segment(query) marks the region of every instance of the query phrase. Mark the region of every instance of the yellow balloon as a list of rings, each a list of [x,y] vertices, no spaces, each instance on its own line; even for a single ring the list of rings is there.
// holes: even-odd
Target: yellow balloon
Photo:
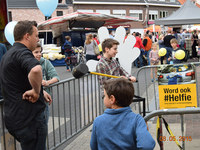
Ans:
[[[98,46],[100,53],[102,51],[102,47],[100,43]]]
[[[177,50],[175,53],[175,55],[176,59],[181,60],[185,57],[185,52],[182,50]]]
[[[166,55],[167,51],[165,48],[161,48],[158,52],[159,57],[160,56],[162,56]]]

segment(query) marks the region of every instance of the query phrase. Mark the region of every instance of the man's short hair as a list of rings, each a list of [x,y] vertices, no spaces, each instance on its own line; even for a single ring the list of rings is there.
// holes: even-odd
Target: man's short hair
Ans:
[[[169,29],[168,28],[167,33],[171,33],[173,32]]]
[[[125,107],[129,106],[132,102],[134,95],[134,88],[132,83],[127,79],[122,78],[119,78],[115,79],[110,79],[105,81],[104,84],[104,88],[109,98],[112,94],[115,98],[117,107],[118,106]]]
[[[65,38],[67,41],[72,38],[69,36],[65,36]]]
[[[113,33],[112,32],[112,30],[109,30],[109,34]]]
[[[41,47],[41,44],[39,43],[38,42],[36,48]]]
[[[93,38],[96,38],[98,36],[95,34],[93,34]]]
[[[37,22],[35,21],[30,21],[26,20],[24,21],[20,21],[15,25],[14,32],[14,37],[15,41],[21,41],[26,33],[29,33],[27,34],[32,35],[33,31],[33,26],[37,27]]]
[[[139,32],[136,32],[135,36],[139,36]]]
[[[172,68],[171,67],[170,72],[175,72],[176,70],[176,68]]]
[[[105,39],[102,43],[102,50],[105,54],[105,48],[107,47],[109,49],[113,47],[113,45],[119,45],[119,42],[118,41],[114,39],[108,38],[109,39]]]
[[[178,44],[178,41],[174,38],[170,40],[170,44],[174,43]]]

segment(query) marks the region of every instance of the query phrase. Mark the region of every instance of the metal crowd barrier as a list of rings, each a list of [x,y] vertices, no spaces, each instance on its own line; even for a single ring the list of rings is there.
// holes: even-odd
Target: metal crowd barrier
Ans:
[[[149,66],[145,66],[141,68],[139,68],[136,74],[136,78],[138,79],[138,83],[136,83],[136,94],[146,99],[146,109],[145,111],[147,115],[144,118],[146,122],[149,121],[150,128],[150,130],[152,126],[152,131],[150,132],[154,138],[155,136],[156,138],[156,121],[154,117],[158,116],[159,118],[163,117],[168,119],[165,119],[173,129],[176,127],[175,132],[182,134],[177,137],[178,140],[178,137],[187,138],[192,134],[190,141],[186,141],[185,139],[181,141],[179,141],[180,145],[182,145],[183,150],[188,149],[199,149],[199,142],[200,136],[199,132],[194,133],[195,131],[199,131],[200,127],[196,125],[195,118],[199,119],[200,107],[199,103],[200,99],[199,84],[200,80],[200,65],[199,67],[200,62],[190,62],[192,63],[196,66],[195,69],[196,88],[197,100],[197,108],[193,108],[173,109],[167,109],[159,110],[159,99],[158,82],[151,82],[151,69],[153,69],[155,73],[155,68],[156,68],[160,65]],[[161,126],[162,121],[160,121],[161,134],[162,138],[166,139],[166,141],[160,143],[168,143],[163,145],[169,146],[167,148],[168,150],[170,146],[174,144],[176,148],[170,148],[173,149],[180,149],[176,146],[175,142],[170,141],[170,135],[168,134],[169,137],[162,135],[162,132],[168,133],[167,132],[162,125]],[[141,113],[141,103],[138,103],[139,112]],[[157,78],[154,72],[153,77],[153,81]],[[162,147],[157,147],[154,149],[158,149],[162,150],[164,148]],[[181,64],[188,64],[188,62],[184,63]],[[186,127],[187,129],[187,134],[186,131]]]
[[[146,66],[139,68],[136,74],[136,79],[137,77],[138,81],[135,85],[136,95],[143,97],[146,101],[146,113],[149,113],[155,110],[158,110],[159,108],[159,96],[158,87],[158,83],[156,82],[151,83],[151,70],[152,68],[155,73],[155,68],[156,68],[161,65],[154,65],[150,66]],[[200,70],[199,64],[200,66],[200,62],[190,62],[192,63],[196,66],[195,69],[196,75],[195,73],[196,84],[197,102],[197,106],[200,107],[199,101],[200,95],[199,87],[198,84],[200,81],[200,75],[198,72],[198,70]],[[142,112],[141,107],[141,103],[138,103],[139,111],[140,115]],[[153,72],[153,78],[154,82],[156,78],[157,78]],[[185,62],[181,64],[188,64],[188,62]],[[197,67],[199,68],[197,71]]]
[[[180,131],[181,129],[181,136],[179,135],[174,135],[174,137],[178,140],[176,141],[182,142],[182,149],[184,150],[186,149],[185,142],[191,142],[195,140],[198,140],[199,143],[199,139],[190,135],[186,135],[184,127],[184,115],[191,114],[200,114],[200,107],[196,108],[186,108],[174,109],[170,109],[156,110],[150,113],[144,117],[145,122],[147,122],[151,119],[157,116],[161,118],[162,116],[167,115],[180,115],[181,126]],[[160,150],[163,150],[163,141],[169,141],[172,142],[174,141],[174,139],[169,137],[169,138],[165,135],[163,135],[163,131],[160,131],[162,132],[158,134],[162,137],[159,137],[159,141],[161,139],[162,141],[160,141],[162,143],[162,147],[160,147]],[[162,122],[162,120],[160,125],[161,126]],[[198,130],[200,129],[200,127],[199,126]],[[190,137],[189,141],[188,138],[188,137]],[[192,145],[196,145],[194,144],[189,144]],[[188,117],[185,119],[186,120]],[[196,115],[195,117],[197,117]],[[165,129],[161,129],[163,130]],[[198,133],[200,132],[196,132]],[[164,140],[162,140],[163,138]],[[198,116],[199,118],[199,115]]]
[[[48,135],[47,138],[47,149],[53,150],[65,143],[91,125],[96,117],[102,114],[104,110],[104,105],[103,101],[101,97],[101,91],[100,87],[99,82],[96,75],[87,74],[83,77],[79,79],[75,79],[74,77],[58,82],[49,86],[51,92],[51,96],[53,100],[51,105],[49,107]],[[8,132],[5,128],[3,120],[3,99],[0,104],[1,118],[2,121],[0,126],[1,140],[0,145],[1,143],[0,149],[4,150],[8,149],[12,147],[12,149],[20,150],[20,144],[15,140],[13,138]],[[139,96],[135,96],[131,105],[132,109],[135,106],[136,102],[141,102],[143,104],[143,110],[145,110],[145,103],[145,99]],[[145,111],[143,111],[143,116],[145,115]]]
[[[51,85],[49,87],[51,90],[51,96],[53,100],[52,104],[49,107],[48,135],[47,138],[47,148],[52,150],[58,147],[82,131],[90,125],[91,125],[95,118],[103,113],[103,101],[101,100],[99,83],[97,79],[97,76],[93,75],[86,75],[80,79],[70,78]],[[21,149],[18,142],[17,142],[10,136],[8,132],[5,128],[3,120],[3,99],[0,102],[0,111],[1,113],[0,118],[1,122],[0,129],[1,136],[0,149],[4,150],[12,148],[17,150]]]

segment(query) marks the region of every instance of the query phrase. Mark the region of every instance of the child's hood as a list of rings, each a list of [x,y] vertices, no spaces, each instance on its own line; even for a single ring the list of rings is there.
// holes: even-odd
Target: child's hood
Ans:
[[[174,72],[171,72],[169,75],[170,78],[172,78],[176,76],[178,74]]]

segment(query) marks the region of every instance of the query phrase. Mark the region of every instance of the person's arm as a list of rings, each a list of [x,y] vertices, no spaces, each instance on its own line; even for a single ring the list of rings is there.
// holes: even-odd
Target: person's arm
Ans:
[[[150,51],[149,56],[150,61],[152,58],[152,51]]]
[[[98,63],[96,67],[96,72],[99,73],[107,74],[106,68],[104,64],[102,63]],[[109,79],[111,78],[103,76],[98,76],[98,78],[101,86],[102,84],[103,86],[104,81],[108,80]]]
[[[91,136],[90,145],[91,150],[98,150],[97,138],[96,133],[96,124],[94,120]]]
[[[143,41],[143,45],[146,46],[147,42],[147,39],[144,39]]]
[[[178,79],[179,78],[182,78],[182,75],[181,74],[177,74]]]
[[[166,78],[169,79],[169,75],[167,75]]]
[[[27,91],[23,94],[23,99],[25,99],[29,101],[30,102],[34,103],[38,100],[41,88],[42,78],[42,67],[40,65],[36,65],[38,66],[33,67],[30,71],[28,75],[28,78],[30,83],[32,87],[32,89]]]
[[[51,84],[58,82],[58,79],[55,77],[49,80],[42,80],[42,85],[45,86],[49,86]]]
[[[141,39],[139,40],[140,46],[141,48],[145,49]]]
[[[45,71],[47,79],[48,80],[42,80],[42,85],[45,86],[49,86],[51,84],[58,82],[60,80],[56,71],[54,67],[49,60],[45,60],[46,62],[46,67],[43,69],[47,70]]]
[[[117,64],[120,69],[120,75],[121,77],[125,77],[131,80],[131,82],[136,82],[136,77],[132,76],[127,72],[124,70],[125,69],[121,67],[119,63]]]
[[[52,103],[52,99],[50,95],[44,90],[43,89],[43,93],[45,101],[49,103],[49,105]]]
[[[136,124],[136,130],[135,128],[136,132],[135,130],[136,134],[136,139],[137,147],[138,149],[147,150],[153,150],[155,146],[155,142],[151,135],[147,129],[146,123],[145,122],[141,115],[137,115]]]

